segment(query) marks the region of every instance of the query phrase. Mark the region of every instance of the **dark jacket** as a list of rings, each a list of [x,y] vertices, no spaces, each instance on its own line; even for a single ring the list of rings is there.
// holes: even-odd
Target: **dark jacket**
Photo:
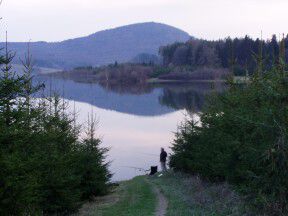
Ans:
[[[160,162],[166,162],[167,155],[166,151],[162,151],[160,155]]]

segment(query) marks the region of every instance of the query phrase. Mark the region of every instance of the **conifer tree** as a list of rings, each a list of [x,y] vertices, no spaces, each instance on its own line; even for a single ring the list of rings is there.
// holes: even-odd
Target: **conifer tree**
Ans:
[[[78,209],[83,201],[94,196],[102,195],[108,192],[108,185],[110,178],[107,162],[104,160],[107,149],[100,147],[101,140],[94,137],[93,123],[90,131],[91,136],[82,141],[80,137],[80,128],[75,122],[75,116],[71,115],[67,110],[66,102],[56,94],[37,99],[33,95],[45,86],[33,84],[33,66],[31,56],[29,52],[24,61],[24,75],[18,75],[13,72],[11,64],[14,55],[8,52],[7,47],[4,54],[0,55],[0,63],[2,70],[0,76],[0,215],[45,215],[49,214],[66,215]]]

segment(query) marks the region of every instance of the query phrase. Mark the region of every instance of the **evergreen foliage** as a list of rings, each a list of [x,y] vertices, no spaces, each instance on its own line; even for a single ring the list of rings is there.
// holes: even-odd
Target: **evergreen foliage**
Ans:
[[[284,59],[280,57],[277,65],[268,71],[263,71],[254,74],[246,84],[240,86],[234,83],[230,83],[230,87],[225,93],[211,98],[205,111],[200,114],[200,122],[195,121],[193,118],[189,119],[179,127],[172,149],[173,151],[170,164],[175,169],[193,173],[197,173],[214,181],[222,181],[226,180],[235,185],[243,192],[249,195],[255,206],[260,207],[266,214],[277,215],[287,215],[288,211],[288,194],[287,190],[288,186],[288,132],[288,72],[284,63]]]
[[[159,51],[163,58],[164,65],[181,66],[189,66],[193,68],[209,67],[216,68],[222,68],[231,69],[236,76],[245,76],[247,70],[251,73],[256,72],[257,65],[254,60],[254,56],[262,52],[263,64],[264,70],[271,70],[273,66],[278,60],[280,55],[284,55],[283,58],[288,62],[288,55],[284,52],[288,50],[288,34],[285,39],[284,36],[280,46],[275,35],[273,35],[272,39],[265,41],[261,39],[257,39],[255,40],[247,36],[243,38],[234,38],[236,39],[227,38],[223,40],[213,41],[191,39],[185,43],[176,43],[166,46],[161,47]]]
[[[6,51],[6,54],[0,56],[0,62],[2,70],[0,77],[0,215],[45,215],[49,214],[66,215],[78,209],[82,202],[95,196],[107,193],[109,180],[111,176],[108,170],[108,164],[104,162],[107,149],[99,147],[101,140],[91,136],[84,140],[79,140],[80,128],[75,123],[72,115],[67,112],[67,106],[57,95],[40,99],[34,99],[33,95],[45,86],[32,84],[33,77],[31,77],[32,63],[29,52],[24,62],[24,76],[16,76],[10,64],[14,55]]]

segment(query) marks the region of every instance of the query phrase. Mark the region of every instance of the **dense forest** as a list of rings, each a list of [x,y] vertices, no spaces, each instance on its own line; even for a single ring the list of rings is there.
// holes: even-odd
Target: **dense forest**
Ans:
[[[275,34],[272,39],[266,41],[258,39],[254,40],[248,36],[244,38],[237,38],[233,39],[229,38],[222,40],[212,41],[192,39],[184,43],[176,43],[166,46],[161,47],[159,52],[163,59],[163,64],[166,66],[190,66],[190,70],[192,70],[203,67],[216,68],[224,68],[229,69],[234,72],[235,75],[245,75],[247,70],[251,74],[256,68],[257,57],[261,54],[260,58],[262,58],[264,69],[271,69],[274,64],[279,60],[279,55],[284,55],[284,59],[288,61],[288,52],[284,52],[288,50],[288,35],[279,42]]]
[[[75,114],[67,112],[67,104],[55,94],[44,96],[39,99],[35,99],[35,94],[41,92],[46,87],[42,84],[37,85],[33,84],[31,55],[27,54],[24,64],[24,75],[16,75],[11,66],[13,55],[7,51],[0,55],[0,64],[1,68],[0,77],[0,190],[0,215],[64,215],[76,211],[82,203],[98,195],[102,195],[108,192],[108,185],[111,175],[108,170],[109,163],[104,160],[108,149],[100,147],[102,141],[94,135],[96,123],[94,117],[90,115],[85,137],[80,138],[81,127],[76,123]]]

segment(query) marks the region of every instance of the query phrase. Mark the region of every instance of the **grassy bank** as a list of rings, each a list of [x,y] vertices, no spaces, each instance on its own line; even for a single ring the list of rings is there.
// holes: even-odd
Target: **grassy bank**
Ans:
[[[127,216],[149,216],[155,215],[156,210],[159,206],[157,194],[154,188],[158,188],[167,201],[168,205],[165,216],[191,216],[206,215],[210,216],[217,215],[250,215],[247,209],[244,202],[239,195],[232,190],[229,185],[223,183],[213,184],[203,181],[199,178],[194,176],[177,173],[168,173],[159,177],[157,176],[152,177],[142,176],[137,177],[129,181],[121,182],[111,195],[105,197],[99,198],[95,201],[84,205],[83,207],[77,216],[112,216],[110,215]]]
[[[78,215],[79,216],[89,215],[94,216],[110,216],[114,215],[121,216],[145,216],[154,215],[155,210],[157,201],[151,184],[146,181],[146,177],[141,176],[133,179],[129,181],[121,182],[111,195],[97,199],[93,203],[89,203],[83,206]]]
[[[191,215],[195,216],[202,215],[213,216],[220,215],[218,216],[231,215],[245,215],[249,212],[245,209],[245,205],[240,196],[231,189],[230,186],[224,183],[220,183],[214,184],[206,182],[197,177],[180,173],[168,173],[160,177],[152,178],[151,180],[155,186],[160,188],[162,192],[169,202],[166,216],[191,216]]]

